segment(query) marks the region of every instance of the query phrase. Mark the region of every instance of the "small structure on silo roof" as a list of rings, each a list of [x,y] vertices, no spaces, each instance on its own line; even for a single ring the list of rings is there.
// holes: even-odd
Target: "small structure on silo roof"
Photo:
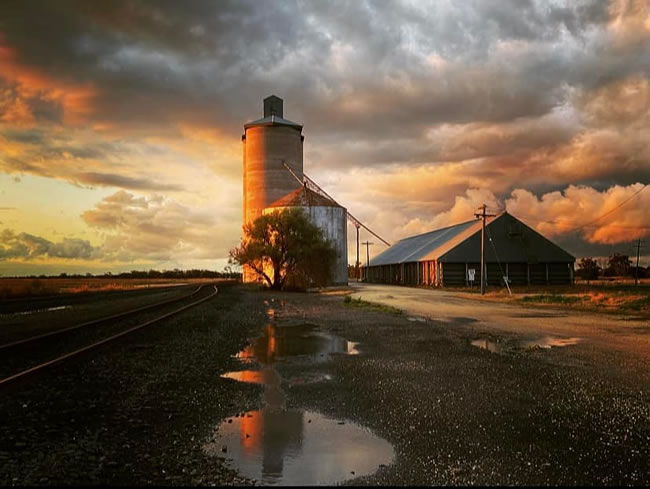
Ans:
[[[336,257],[330,273],[330,280],[332,285],[347,284],[348,279],[347,270],[347,210],[329,198],[303,186],[274,202],[263,210],[263,214],[285,209],[300,208],[308,216],[309,220],[321,230],[324,236],[333,246],[336,253]]]

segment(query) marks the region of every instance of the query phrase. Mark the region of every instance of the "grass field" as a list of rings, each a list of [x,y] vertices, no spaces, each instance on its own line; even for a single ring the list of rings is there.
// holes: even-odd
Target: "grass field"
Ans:
[[[350,307],[361,308],[393,314],[400,315],[404,312],[402,310],[392,306],[362,300],[361,297],[354,299],[350,295],[346,295],[343,302],[345,306]]]
[[[213,282],[217,280],[212,278],[196,279],[171,279],[167,278],[153,279],[141,279],[91,278],[0,278],[0,300],[7,299],[43,296],[51,295],[124,290],[130,290],[151,287],[162,287],[183,284]]]
[[[650,314],[650,279],[643,279],[638,286],[634,286],[634,281],[626,278],[622,280],[604,280],[592,281],[588,284],[582,280],[573,285],[551,286],[519,286],[511,287],[512,297],[505,288],[489,287],[484,298],[488,300],[494,300],[520,303],[526,305],[549,305],[587,310],[609,312],[638,313]],[[472,290],[462,289],[463,293],[469,293],[473,296],[479,292],[476,287]]]

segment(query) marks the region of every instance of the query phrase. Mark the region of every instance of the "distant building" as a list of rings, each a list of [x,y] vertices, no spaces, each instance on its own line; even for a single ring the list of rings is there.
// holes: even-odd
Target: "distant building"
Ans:
[[[429,286],[463,286],[473,284],[480,286],[481,276],[481,220],[474,220],[403,239],[372,259],[364,270],[364,276],[368,282],[378,283]],[[488,285],[503,285],[505,276],[511,285],[541,284],[573,284],[575,257],[558,246],[508,213],[505,212],[487,220],[485,244],[486,277]]]

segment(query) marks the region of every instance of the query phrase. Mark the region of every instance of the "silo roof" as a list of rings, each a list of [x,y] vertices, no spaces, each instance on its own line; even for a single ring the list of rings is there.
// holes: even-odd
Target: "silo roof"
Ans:
[[[267,208],[272,207],[292,207],[305,206],[336,207],[343,207],[331,199],[304,186],[288,194],[267,206]]]
[[[244,130],[253,127],[266,126],[270,126],[275,125],[293,127],[301,131],[303,126],[297,123],[283,118],[275,115],[271,115],[266,117],[253,121],[244,124]]]

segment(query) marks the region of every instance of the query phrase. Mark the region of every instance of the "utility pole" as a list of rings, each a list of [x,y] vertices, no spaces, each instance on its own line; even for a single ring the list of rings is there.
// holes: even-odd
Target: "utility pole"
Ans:
[[[375,244],[372,242],[367,241],[362,243],[364,245],[366,245],[367,251],[367,259],[366,274],[366,278],[367,280],[367,276],[369,264],[369,246]]]
[[[360,242],[359,237],[360,229],[360,225],[359,225],[355,223],[356,231],[356,258],[355,271],[357,282],[360,280]]]
[[[637,242],[637,256],[635,272],[635,287],[637,286],[638,282],[638,272],[640,253],[640,241],[641,243],[640,237]]]
[[[475,216],[482,219],[481,246],[481,295],[485,295],[486,277],[485,254],[485,236],[486,218],[495,216],[492,214],[486,214],[486,207],[484,203],[479,209],[482,213],[475,213]]]

